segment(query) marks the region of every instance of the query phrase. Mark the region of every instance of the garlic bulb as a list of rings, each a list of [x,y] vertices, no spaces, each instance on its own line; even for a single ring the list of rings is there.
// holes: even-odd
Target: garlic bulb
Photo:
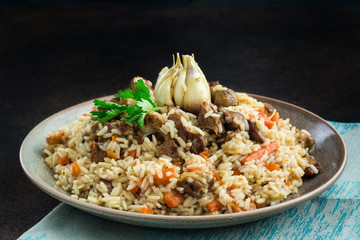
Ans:
[[[181,63],[179,54],[177,54],[177,59],[172,68],[168,69],[167,67],[163,68],[159,75],[154,91],[156,99],[156,104],[159,106],[178,106],[184,110],[194,113],[198,113],[200,105],[204,102],[211,103],[211,97],[209,85],[203,73],[196,62],[193,56],[185,55],[182,56],[184,67]]]

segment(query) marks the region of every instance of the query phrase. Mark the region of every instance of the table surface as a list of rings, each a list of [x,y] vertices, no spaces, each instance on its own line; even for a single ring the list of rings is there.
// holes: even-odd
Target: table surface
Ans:
[[[1,180],[0,191],[2,202],[0,206],[0,239],[14,239],[39,221],[56,206],[59,202],[39,190],[27,179],[20,166],[18,154],[21,143],[29,131],[45,118],[72,105],[98,97],[112,94],[121,88],[127,87],[131,78],[140,75],[155,82],[159,72],[165,66],[172,66],[172,53],[193,54],[209,81],[218,80],[224,85],[239,91],[262,95],[286,101],[305,108],[328,120],[346,122],[360,122],[360,33],[360,4],[311,4],[307,5],[260,3],[253,4],[184,2],[186,3],[104,3],[0,4],[0,85],[2,138],[0,156],[0,172]]]

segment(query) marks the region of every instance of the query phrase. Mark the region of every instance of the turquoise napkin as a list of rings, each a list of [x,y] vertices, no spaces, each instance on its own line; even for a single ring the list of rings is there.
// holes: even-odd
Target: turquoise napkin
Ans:
[[[206,240],[224,239],[228,240],[233,239],[360,239],[360,123],[346,123],[328,122],[344,137],[348,150],[348,163],[343,173],[333,186],[323,193],[312,200],[293,208],[287,210],[276,216],[241,225],[212,229],[192,230],[159,229],[134,226],[102,219],[88,214],[63,203],[59,205],[42,220],[22,235],[19,239],[25,240],[54,239],[174,239],[201,239]]]

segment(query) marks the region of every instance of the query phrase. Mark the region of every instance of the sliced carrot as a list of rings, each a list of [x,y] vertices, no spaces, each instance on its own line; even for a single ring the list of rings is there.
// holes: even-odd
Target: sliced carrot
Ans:
[[[209,152],[207,148],[201,153],[203,154],[207,156],[208,156]]]
[[[115,152],[111,151],[107,151],[107,156],[108,158],[117,159]]]
[[[166,185],[171,182],[170,181],[171,178],[175,177],[175,169],[173,168],[167,168],[162,171],[162,178],[160,178],[157,174],[153,175],[154,181],[157,185]]]
[[[165,193],[165,201],[168,207],[176,207],[182,203],[185,199],[185,197],[184,195],[180,193],[175,190],[171,190],[170,192]]]
[[[110,136],[112,137],[112,141],[116,141],[116,136]]]
[[[139,188],[140,187],[136,186],[135,187],[129,190],[134,196],[137,192],[138,192]]]
[[[241,161],[242,164],[244,164],[249,161],[256,160],[260,159],[266,152],[269,154],[273,152],[279,147],[279,143],[276,141],[271,141],[269,144],[260,149],[249,155],[243,159]]]
[[[280,170],[280,165],[279,165],[275,163],[272,163],[268,164],[264,164],[264,165],[268,170],[272,171],[276,170]]]
[[[199,156],[200,156],[206,160],[208,160],[209,157],[206,155],[202,153],[200,153]]]
[[[74,164],[73,162],[72,169],[72,173],[73,177],[78,177],[80,173],[80,168],[77,162],[75,162]]]
[[[263,119],[264,121],[265,126],[266,126],[271,129],[274,125],[274,122],[268,118],[262,110],[258,110],[258,117],[259,119]]]
[[[97,111],[97,106],[95,104],[92,108],[92,111]]]
[[[58,133],[53,135],[49,135],[46,139],[46,142],[50,145],[54,145],[63,143],[62,136],[63,138],[64,132],[58,132]]]
[[[199,156],[200,156],[206,160],[209,158],[208,155],[208,149],[205,149],[204,151],[199,154]]]
[[[141,208],[140,211],[140,213],[147,214],[154,214],[154,210],[152,209],[145,208]]]
[[[203,168],[196,167],[188,169],[189,172],[202,172],[203,170]]]
[[[128,152],[128,156],[130,156],[134,158],[136,158],[137,150],[133,150]]]
[[[66,156],[61,158],[60,158],[58,162],[58,166],[59,165],[63,166],[69,164],[70,162],[70,158]]]
[[[212,201],[207,204],[207,206],[209,210],[211,213],[221,210],[221,208],[224,206],[218,201],[220,200],[216,199]]]
[[[213,174],[214,178],[218,181],[222,180],[221,179],[218,173],[214,173],[216,174]]]
[[[276,112],[270,119],[272,120],[270,121],[277,122],[280,118],[280,116],[278,112]]]
[[[233,184],[227,188],[227,192],[233,199],[234,197],[231,192],[231,190],[235,189],[236,188],[238,187],[234,184]]]
[[[265,207],[265,202],[263,203],[256,203],[256,208],[261,208]]]
[[[234,203],[231,203],[229,204],[233,212],[242,212],[243,211],[242,208]]]
[[[241,175],[241,171],[239,169],[235,169],[233,175]]]
[[[181,161],[173,163],[173,165],[178,166],[182,164],[182,162]]]
[[[284,182],[286,186],[290,186],[291,185],[291,181],[289,180],[288,180]]]
[[[136,158],[137,150],[131,150],[133,151],[129,151],[127,156],[132,156],[130,157]],[[125,159],[125,157],[123,153],[122,153],[120,157],[120,159]]]
[[[248,210],[253,210],[257,209],[257,207],[255,203],[254,202],[250,202],[250,205]]]

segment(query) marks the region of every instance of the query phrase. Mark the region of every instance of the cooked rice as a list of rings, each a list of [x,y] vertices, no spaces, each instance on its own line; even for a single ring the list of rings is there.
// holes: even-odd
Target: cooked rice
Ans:
[[[134,212],[140,212],[141,208],[152,208],[155,214],[180,215],[198,215],[234,212],[229,204],[234,203],[244,210],[251,210],[251,202],[261,206],[273,205],[281,202],[290,194],[296,193],[303,182],[304,169],[309,166],[317,174],[317,169],[305,160],[309,150],[297,143],[295,127],[291,125],[289,119],[281,119],[270,129],[266,127],[263,120],[256,120],[256,125],[268,140],[277,140],[281,145],[275,152],[263,155],[260,160],[247,162],[241,165],[242,159],[268,143],[260,144],[250,140],[247,130],[250,126],[242,126],[240,133],[220,147],[214,142],[214,134],[199,128],[197,124],[196,116],[182,111],[185,117],[181,118],[182,123],[192,132],[196,132],[206,137],[210,146],[208,160],[187,150],[192,145],[179,137],[173,121],[166,119],[174,110],[163,114],[166,122],[160,129],[164,134],[168,134],[179,143],[179,150],[180,158],[185,162],[182,166],[172,163],[172,158],[165,156],[156,158],[156,148],[160,143],[155,136],[144,136],[142,144],[131,136],[123,137],[118,129],[109,130],[107,126],[100,123],[97,136],[101,136],[105,139],[103,144],[99,146],[103,151],[111,151],[115,153],[116,159],[105,157],[103,162],[96,163],[90,161],[90,154],[89,138],[91,127],[94,123],[89,114],[84,114],[72,123],[50,134],[54,135],[60,132],[64,133],[63,137],[64,143],[56,145],[47,145],[43,152],[48,156],[45,161],[55,172],[56,185],[71,193],[71,197],[86,202],[110,208]],[[184,188],[177,185],[180,174],[184,171],[191,171],[195,169],[211,174],[218,174],[222,180],[215,181],[213,190],[198,197],[189,196],[185,193],[185,200],[178,207],[168,207],[164,199],[164,194],[174,189],[183,194]],[[244,93],[238,93],[238,98],[242,103],[238,106],[227,107],[227,109],[239,112],[247,118],[251,115],[255,116],[258,114],[256,110],[264,107],[262,103]],[[155,173],[160,179],[163,174],[162,169],[173,168],[175,172],[175,177],[170,179],[168,185],[155,185],[154,180]],[[210,213],[207,204],[216,198],[224,206],[220,212]],[[280,171],[270,171],[263,164],[276,163],[281,166]],[[80,168],[80,173],[78,177],[73,177],[72,166],[76,161]],[[59,159],[66,156],[71,159],[71,163],[64,166],[58,164]],[[140,189],[134,196],[130,190],[136,187]],[[234,169],[239,169],[243,175],[234,175]],[[208,117],[215,114],[211,109],[204,117]],[[111,182],[112,188],[110,192],[105,181]],[[136,151],[136,156],[131,155],[130,151]]]

